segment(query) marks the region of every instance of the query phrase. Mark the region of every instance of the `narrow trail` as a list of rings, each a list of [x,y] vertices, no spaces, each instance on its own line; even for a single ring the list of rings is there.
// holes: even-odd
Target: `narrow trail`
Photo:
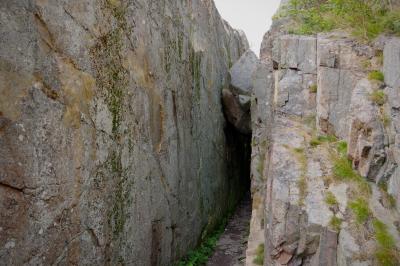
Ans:
[[[235,266],[244,265],[245,261],[245,254],[247,246],[248,235],[249,231],[249,226],[251,215],[251,202],[250,195],[246,195],[242,201],[237,208],[234,214],[230,219],[224,232],[221,236],[217,243],[215,251],[213,255],[208,262],[206,266]]]

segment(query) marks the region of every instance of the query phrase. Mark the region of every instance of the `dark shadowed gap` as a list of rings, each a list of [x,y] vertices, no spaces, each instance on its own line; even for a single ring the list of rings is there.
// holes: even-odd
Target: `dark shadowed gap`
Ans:
[[[227,122],[225,129],[225,134],[227,142],[228,151],[227,156],[227,161],[229,174],[233,179],[233,184],[230,193],[234,199],[235,204],[233,207],[234,211],[228,221],[225,229],[217,243],[213,254],[207,263],[208,266],[218,266],[222,265],[227,266],[240,265],[244,265],[245,261],[245,255],[251,215],[250,180],[251,146],[251,134],[248,135],[240,133],[234,126]]]
[[[224,131],[226,142],[226,154],[225,152],[227,174],[229,178],[223,186],[221,186],[221,190],[226,190],[223,194],[227,191],[229,196],[223,200],[225,204],[224,209],[227,215],[218,222],[214,229],[208,232],[196,249],[191,251],[175,265],[179,266],[212,265],[219,266],[242,265],[244,264],[251,215],[250,180],[251,144],[251,134],[242,134],[231,124],[227,121]]]
[[[228,122],[227,121],[224,131],[226,139],[227,149],[227,153],[226,157],[228,168],[228,173],[232,180],[231,189],[230,193],[233,198],[233,201],[236,205],[241,198],[250,190],[250,174],[251,152],[251,134],[243,134],[236,129],[233,125]]]

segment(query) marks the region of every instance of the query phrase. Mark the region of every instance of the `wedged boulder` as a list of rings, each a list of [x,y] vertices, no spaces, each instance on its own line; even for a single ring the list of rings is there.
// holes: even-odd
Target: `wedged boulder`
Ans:
[[[250,112],[251,102],[251,98],[253,91],[253,75],[259,65],[259,60],[252,50],[247,50],[233,66],[230,71],[230,82],[229,89],[223,89],[222,94],[222,101],[226,118],[240,132],[244,134],[251,134],[251,117]]]
[[[248,97],[250,101],[250,97],[241,95],[241,96],[236,95],[228,89],[223,89],[222,94],[222,100],[224,108],[224,112],[228,122],[232,124],[237,130],[243,134],[251,134],[251,123],[250,108],[250,104],[242,97]]]
[[[374,91],[369,80],[363,78],[355,87],[351,98],[350,113],[353,114],[350,121],[349,142],[349,155],[353,162],[354,167],[358,170],[361,175],[371,180],[375,180],[380,169],[386,161],[385,142],[384,144],[385,139],[383,125],[378,116],[379,112],[379,107],[370,100],[370,94]]]
[[[243,54],[240,58],[233,66],[230,70],[230,75],[231,79],[230,86],[231,91],[235,92],[236,94],[240,94],[250,96],[252,91],[253,85],[252,77],[254,72],[259,64],[259,60],[253,51],[249,50]]]

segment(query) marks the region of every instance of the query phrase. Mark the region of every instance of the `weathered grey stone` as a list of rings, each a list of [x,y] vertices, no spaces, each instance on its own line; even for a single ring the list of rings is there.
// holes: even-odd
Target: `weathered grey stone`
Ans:
[[[394,197],[396,201],[397,210],[400,212],[400,206],[399,208],[400,198],[400,169],[398,166],[395,171],[389,180],[388,185],[388,193]]]
[[[267,137],[269,141],[268,157],[265,163],[268,171],[263,171],[261,179],[265,181],[265,227],[266,265],[373,265],[376,244],[374,240],[368,240],[365,236],[374,233],[370,221],[363,227],[362,232],[354,226],[353,216],[348,211],[348,203],[360,196],[353,193],[355,184],[351,182],[332,180],[337,153],[333,143],[325,143],[315,146],[309,142],[315,138],[315,130],[312,125],[314,115],[317,121],[317,134],[335,135],[348,143],[348,155],[353,161],[354,170],[363,176],[376,182],[388,181],[388,191],[398,202],[399,192],[400,127],[399,112],[400,101],[397,88],[386,87],[384,91],[387,96],[387,103],[380,107],[371,101],[371,94],[375,89],[384,89],[366,79],[367,73],[380,67],[378,53],[388,39],[384,37],[376,44],[360,44],[346,33],[341,31],[319,34],[315,41],[298,36],[286,34],[290,20],[278,19],[264,37],[260,55],[262,62],[270,65],[274,78],[274,99],[273,128]],[[397,215],[395,210],[389,208],[375,195],[370,201],[370,208],[374,209],[374,217],[384,220],[397,242],[398,233],[393,225]],[[331,223],[333,216],[342,220],[339,239],[334,232],[327,238],[328,228],[338,230]],[[311,59],[315,57],[315,76],[312,71],[313,65],[304,66],[301,54],[309,54]],[[328,204],[325,199],[329,191],[335,196],[337,204]],[[318,84],[316,97],[308,89],[315,84]],[[365,60],[371,60],[371,68],[365,69]],[[375,184],[371,183],[373,190],[379,190]],[[255,149],[260,152],[260,145],[256,143]],[[258,158],[254,157],[252,164],[258,163]],[[256,169],[252,167],[252,175],[256,176]],[[303,39],[305,45],[301,48],[300,43]],[[299,255],[292,255],[294,249]],[[256,126],[260,127],[264,124],[260,123]],[[298,50],[309,51],[304,53]]]
[[[276,102],[277,110],[288,114],[301,116],[308,113],[309,107],[313,107],[311,102],[310,104],[309,87],[317,82],[315,76],[309,75],[303,75],[298,72],[294,70],[284,70],[280,72],[278,71],[274,74],[276,74],[276,78],[279,82],[276,90]]]
[[[302,36],[290,35],[283,35],[285,36],[280,36],[273,42],[272,55],[273,60],[278,64],[280,68],[287,69],[296,69],[301,71],[305,73],[316,74],[317,46],[317,42],[315,37]]]
[[[348,133],[349,124],[346,118],[349,112],[352,91],[358,79],[348,70],[335,69],[323,67],[319,67],[318,73],[317,109],[318,129],[326,134],[337,135],[342,138],[346,138]]]
[[[0,265],[170,265],[197,245],[202,234],[214,226],[237,196],[232,194],[233,182],[240,181],[239,176],[229,169],[226,156],[229,152],[224,133],[226,122],[221,111],[221,88],[228,85],[228,67],[249,48],[241,33],[234,30],[222,20],[212,1],[134,1],[118,0],[24,1],[2,0],[0,6],[0,138]]]
[[[384,58],[384,62],[383,71],[385,79],[385,83],[389,86],[397,89],[400,88],[400,70],[399,72],[400,66],[400,38],[394,38],[388,41],[384,47],[384,52],[383,56]]]
[[[350,122],[350,126],[348,146],[348,153],[353,162],[354,167],[357,169],[362,176],[374,181],[375,180],[380,169],[384,164],[386,160],[386,156],[384,138],[384,129],[379,117],[379,107],[374,104],[369,98],[373,91],[371,83],[366,79],[362,79],[355,87],[351,98],[350,113],[352,114]]]
[[[298,56],[298,69],[303,72],[305,73],[312,74],[316,74],[317,66],[317,39],[314,37],[301,36],[300,38],[299,36],[298,52],[297,50]]]
[[[346,229],[342,229],[339,234],[338,245],[338,257],[337,261],[340,266],[350,265],[352,257],[360,252],[360,247],[356,242],[354,238]]]
[[[274,79],[272,73],[272,68],[268,65],[260,63],[253,75],[253,91],[251,108],[252,130],[251,180],[251,189],[253,202],[248,245],[246,252],[246,266],[252,266],[254,260],[257,255],[257,249],[261,243],[265,243],[264,233],[266,224],[264,215],[265,205],[265,177],[264,173],[268,168],[268,151],[270,147],[269,131],[272,130],[273,116],[273,107]]]
[[[230,70],[231,84],[231,90],[237,94],[247,95],[251,95],[253,86],[252,82],[252,78],[253,74],[257,67],[259,61],[257,57],[252,50],[247,50],[241,57],[233,66]]]
[[[335,232],[331,231],[326,228],[322,231],[317,253],[315,257],[314,257],[312,261],[312,265],[317,265],[336,266],[337,264],[337,250],[338,236],[337,232]]]

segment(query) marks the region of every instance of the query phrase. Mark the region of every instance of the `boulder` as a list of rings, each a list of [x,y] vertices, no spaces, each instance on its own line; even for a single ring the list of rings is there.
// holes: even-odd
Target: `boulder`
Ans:
[[[247,50],[241,57],[233,66],[230,70],[231,84],[231,90],[237,94],[240,94],[250,96],[253,88],[252,82],[252,78],[253,74],[256,69],[259,62],[258,58],[253,51]]]
[[[250,109],[248,103],[241,104],[240,98],[229,90],[227,89],[223,89],[222,94],[222,101],[224,108],[224,112],[228,122],[232,124],[237,130],[243,134],[251,134],[251,124]]]
[[[222,94],[222,101],[226,118],[240,132],[244,134],[251,134],[251,119],[250,110],[253,91],[253,75],[260,64],[259,60],[252,50],[247,50],[233,66],[230,70],[230,84],[229,89],[223,89]]]

